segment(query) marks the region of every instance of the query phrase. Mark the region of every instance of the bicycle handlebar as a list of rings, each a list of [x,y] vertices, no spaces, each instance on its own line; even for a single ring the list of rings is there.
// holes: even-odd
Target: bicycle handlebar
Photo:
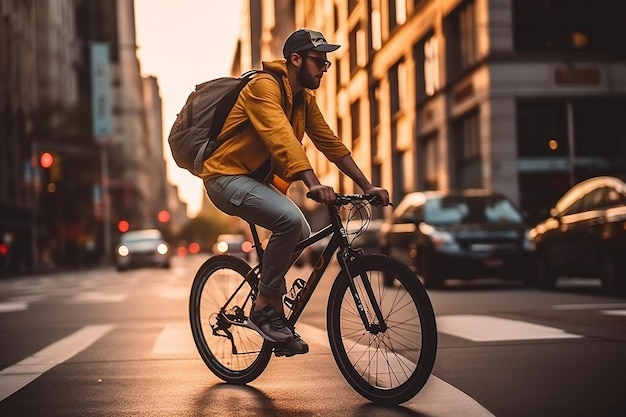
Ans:
[[[380,200],[377,195],[369,194],[336,194],[336,200],[332,203],[336,206],[340,206],[349,204],[356,201],[366,201],[375,206],[380,206],[381,204]],[[317,195],[309,191],[306,194],[307,197],[319,203],[319,199]]]

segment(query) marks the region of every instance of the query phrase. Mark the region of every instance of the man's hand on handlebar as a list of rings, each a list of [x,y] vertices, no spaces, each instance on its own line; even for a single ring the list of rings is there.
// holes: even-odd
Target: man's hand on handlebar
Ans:
[[[379,187],[371,187],[366,194],[337,194],[332,191],[336,198],[329,201],[322,201],[316,192],[312,191],[307,192],[306,196],[319,203],[342,205],[355,201],[369,201],[373,206],[393,205],[389,200],[388,194],[387,190]],[[332,187],[321,186],[319,185],[315,187],[322,187],[332,190]]]
[[[316,201],[320,203],[328,204],[334,202],[336,198],[336,193],[332,187],[320,184],[310,186],[309,192],[316,196]]]
[[[364,193],[374,195],[378,197],[380,205],[385,206],[389,205],[390,201],[389,194],[387,190],[381,187],[376,187],[374,186],[370,188],[365,190],[364,189]]]

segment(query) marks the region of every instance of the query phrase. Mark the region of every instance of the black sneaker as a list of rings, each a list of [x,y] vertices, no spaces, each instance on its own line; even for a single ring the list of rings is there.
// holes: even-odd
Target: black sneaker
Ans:
[[[282,356],[289,357],[293,356],[297,354],[305,354],[309,352],[309,347],[307,343],[294,331],[294,337],[293,339],[283,343],[276,343],[274,349],[275,356],[279,357]]]
[[[252,306],[247,326],[257,331],[265,339],[272,342],[286,342],[294,339],[294,335],[291,330],[287,327],[284,316],[278,312],[274,305],[268,304],[260,311],[256,311]]]

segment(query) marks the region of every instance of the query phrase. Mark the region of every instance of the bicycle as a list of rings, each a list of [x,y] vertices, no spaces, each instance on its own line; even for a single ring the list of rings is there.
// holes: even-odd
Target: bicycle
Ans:
[[[294,251],[299,252],[328,236],[329,240],[314,266],[307,280],[296,279],[290,293],[298,292],[293,298],[286,296],[284,300],[288,310],[286,317],[289,326],[293,329],[336,252],[340,270],[331,288],[327,308],[326,322],[330,347],[336,364],[347,381],[358,393],[372,402],[391,405],[399,404],[412,398],[422,389],[433,369],[437,347],[437,329],[431,302],[417,275],[407,266],[394,258],[381,254],[364,254],[350,245],[358,233],[351,239],[343,225],[340,209],[350,205],[348,219],[362,215],[365,228],[371,217],[371,204],[376,202],[375,196],[360,194],[339,194],[334,204],[327,204],[330,220],[329,224],[318,232],[299,242]],[[268,364],[273,353],[277,356],[285,355],[279,344],[265,340],[254,330],[247,327],[249,311],[256,294],[263,257],[263,250],[256,226],[249,223],[259,264],[253,267],[242,259],[227,255],[212,256],[200,267],[193,282],[189,304],[190,322],[194,340],[203,361],[216,376],[228,383],[246,384],[259,377]]]

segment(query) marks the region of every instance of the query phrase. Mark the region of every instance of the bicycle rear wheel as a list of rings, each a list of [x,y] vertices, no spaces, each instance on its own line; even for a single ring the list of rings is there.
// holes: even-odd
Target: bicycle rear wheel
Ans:
[[[327,328],[332,352],[339,369],[352,387],[361,395],[374,402],[384,404],[399,404],[412,398],[420,391],[430,376],[435,360],[437,345],[437,333],[434,313],[426,291],[415,274],[407,266],[395,259],[384,255],[366,255],[356,259],[349,265],[351,277],[342,271],[333,285],[328,302]],[[365,328],[349,286],[348,278],[354,283],[370,325],[370,330]],[[373,304],[377,304],[382,314],[382,323],[377,318]],[[385,285],[386,277],[394,277],[394,286]],[[371,292],[366,288],[371,283]]]
[[[201,357],[209,369],[217,376],[228,383],[245,384],[257,378],[267,366],[272,354],[272,346],[268,343],[255,331],[242,325],[247,319],[252,303],[253,288],[256,288],[257,277],[250,273],[251,267],[241,259],[230,256],[213,256],[203,264],[197,273],[192,286],[189,305],[190,322],[194,340]]]

